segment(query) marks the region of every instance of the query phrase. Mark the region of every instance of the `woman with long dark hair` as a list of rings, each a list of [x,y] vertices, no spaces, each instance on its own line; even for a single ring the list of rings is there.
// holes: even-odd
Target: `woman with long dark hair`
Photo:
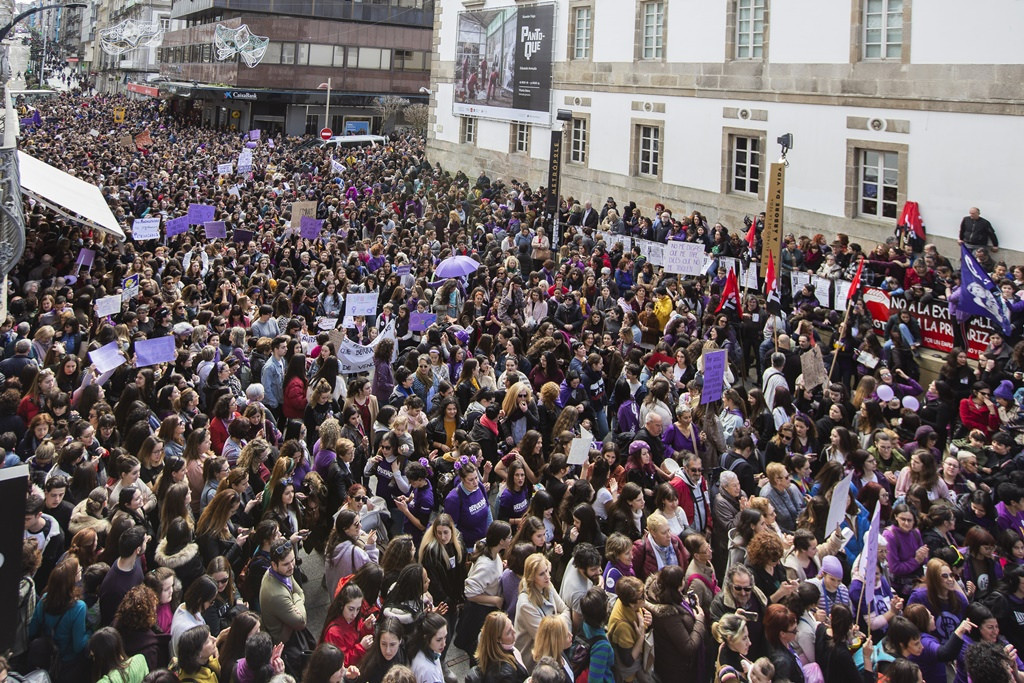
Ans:
[[[149,672],[150,668],[144,656],[136,653],[129,658],[125,653],[124,645],[120,633],[114,628],[108,626],[98,629],[89,640],[88,649],[89,657],[92,661],[91,680],[95,683],[141,683]]]
[[[360,674],[359,683],[381,683],[386,673],[395,665],[407,666],[408,660],[404,650],[406,630],[397,618],[383,617],[376,625],[373,642],[366,655],[360,662],[358,666]]]
[[[80,670],[89,637],[86,622],[86,604],[80,599],[82,571],[78,559],[72,555],[63,561],[50,573],[44,594],[37,603],[28,628],[29,639],[42,635],[49,636],[58,648],[61,661],[61,674],[58,680],[72,682],[83,681]],[[35,662],[45,668],[49,666],[49,662]]]

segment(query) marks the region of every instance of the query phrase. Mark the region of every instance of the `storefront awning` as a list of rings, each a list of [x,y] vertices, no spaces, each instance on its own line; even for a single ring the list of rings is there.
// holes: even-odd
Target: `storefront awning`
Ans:
[[[123,242],[127,238],[103,197],[98,187],[62,171],[19,150],[18,159],[21,188],[27,194],[69,219],[93,228],[113,235]]]

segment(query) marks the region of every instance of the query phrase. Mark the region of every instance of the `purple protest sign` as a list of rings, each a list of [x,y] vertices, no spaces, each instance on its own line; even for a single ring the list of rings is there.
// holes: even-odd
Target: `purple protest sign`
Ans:
[[[727,351],[723,350],[711,351],[703,355],[704,372],[703,376],[704,382],[701,392],[701,405],[721,400],[724,388],[724,376],[727,359],[726,358]]]
[[[232,238],[234,242],[247,243],[252,240],[254,234],[253,231],[237,228],[234,229]]]
[[[411,264],[404,264],[397,266],[396,271],[396,275],[402,276],[407,275],[411,273]]]
[[[319,220],[306,216],[302,216],[300,222],[300,234],[303,239],[316,239],[322,230],[323,220]]]
[[[259,129],[249,130],[249,139],[252,141],[259,141],[261,137],[261,130]]]
[[[213,221],[204,223],[205,236],[209,239],[226,238],[226,227],[224,221]]]
[[[135,343],[136,367],[144,367],[166,362],[174,362],[176,358],[176,350],[174,336],[165,336],[154,339],[139,340]]]
[[[214,220],[215,207],[210,205],[189,203],[187,217],[190,225],[201,225]]]
[[[174,236],[186,233],[189,228],[189,220],[187,216],[185,216],[172,219],[167,221],[165,225],[166,235],[168,237]]]
[[[95,257],[95,250],[83,248],[79,252],[75,264],[78,267],[87,267],[91,272],[91,266],[93,265]]]
[[[255,148],[257,147],[257,143],[253,141],[248,141],[250,142],[246,142],[245,147],[251,149]]]
[[[436,314],[414,312],[410,314],[410,318],[409,331],[423,331],[435,323],[437,318]]]
[[[268,145],[270,149],[274,149],[275,147],[275,143],[273,139],[271,138],[269,139],[268,140]]]

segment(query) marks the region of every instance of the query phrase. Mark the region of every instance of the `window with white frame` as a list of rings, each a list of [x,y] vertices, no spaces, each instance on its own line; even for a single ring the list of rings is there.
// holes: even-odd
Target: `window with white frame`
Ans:
[[[574,11],[574,36],[573,59],[589,59],[591,50],[592,16],[592,7],[577,7]]]
[[[865,59],[899,59],[902,55],[903,31],[903,0],[865,0],[864,34],[863,41]]]
[[[476,119],[472,117],[462,117],[462,142],[465,144],[475,144],[476,132]]]
[[[738,193],[757,195],[760,189],[761,159],[760,138],[736,135],[732,137],[732,176],[731,191]]]
[[[760,59],[763,55],[764,21],[765,0],[737,0],[736,33],[736,59]]]
[[[171,20],[166,17],[160,17],[159,22],[160,32],[169,32],[171,29]]]
[[[642,124],[637,126],[637,154],[637,171],[639,175],[658,177],[660,170],[660,138],[661,130],[659,126]]]
[[[643,2],[641,16],[642,27],[641,34],[641,59],[662,59],[664,52],[664,18],[665,4],[663,0]]]
[[[882,219],[897,219],[899,174],[899,156],[898,152],[869,150],[860,150],[859,159],[859,189],[858,216]]]
[[[521,123],[516,123],[514,132],[514,151],[518,153],[529,153],[530,133],[530,128],[529,124]]]
[[[587,119],[577,118],[572,119],[571,136],[570,163],[586,164],[588,151],[588,136]]]

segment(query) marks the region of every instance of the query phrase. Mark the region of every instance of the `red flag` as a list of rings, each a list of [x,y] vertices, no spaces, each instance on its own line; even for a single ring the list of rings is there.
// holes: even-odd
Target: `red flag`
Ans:
[[[848,299],[852,299],[856,295],[859,290],[861,280],[861,276],[864,262],[864,258],[861,258],[856,272],[851,284],[848,295]]]
[[[749,229],[746,235],[746,240],[751,250],[755,249],[756,239],[756,219],[752,221]]]
[[[917,236],[923,241],[926,237],[923,222],[920,216],[919,206],[917,202],[906,201],[897,224],[899,226],[906,226],[912,229]]]
[[[737,312],[743,309],[736,275],[734,270],[730,268],[725,287],[722,293],[722,297],[716,312],[720,312],[727,303],[733,304]],[[734,305],[732,299],[734,299]]]
[[[772,291],[777,288],[777,275],[775,270],[775,266],[773,252],[769,251],[768,256],[768,263],[766,271],[766,295],[771,295]]]

